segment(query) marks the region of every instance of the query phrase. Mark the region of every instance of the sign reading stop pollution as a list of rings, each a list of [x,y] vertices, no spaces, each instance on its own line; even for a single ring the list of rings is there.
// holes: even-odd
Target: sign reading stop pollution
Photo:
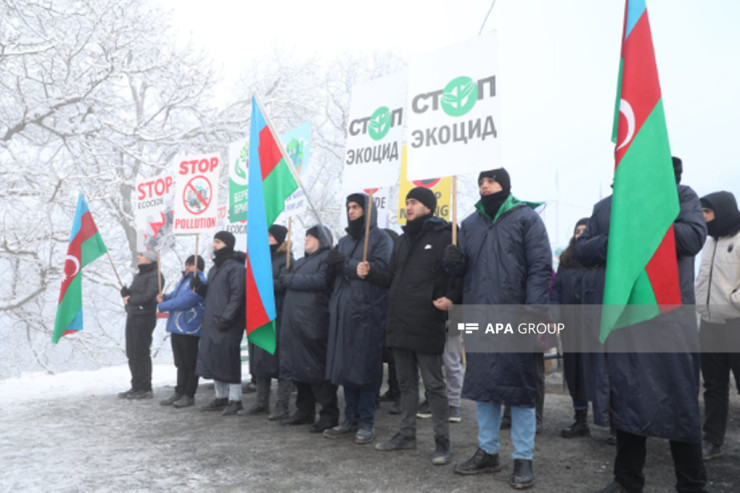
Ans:
[[[466,42],[415,58],[409,65],[407,110],[405,115],[408,152],[407,176],[409,180],[419,180],[471,173],[500,166],[500,147],[498,133],[500,107],[497,92],[498,65],[497,60],[498,47],[496,33],[492,30]]]
[[[217,203],[218,181],[221,160],[218,154],[189,157],[184,157],[178,160],[175,176],[176,178],[174,230],[176,234],[192,234],[210,231],[216,227],[218,216]]]
[[[136,199],[135,222],[137,234],[137,251],[153,250],[151,251],[171,249],[175,241],[173,227],[173,206],[174,188],[173,177],[167,173],[153,177],[139,180],[136,186]]]

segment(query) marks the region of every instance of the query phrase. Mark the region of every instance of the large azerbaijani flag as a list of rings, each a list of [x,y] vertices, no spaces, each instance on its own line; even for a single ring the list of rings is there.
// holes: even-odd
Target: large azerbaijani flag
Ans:
[[[64,276],[62,282],[52,340],[56,344],[62,336],[79,331],[83,329],[81,274],[82,269],[88,264],[107,252],[106,248],[82,194],[78,198],[77,207],[64,266]]]
[[[284,151],[275,131],[271,127],[256,98],[253,97],[252,106],[249,151],[249,186],[247,228],[246,310],[246,327],[248,338],[254,344],[274,355],[276,344],[274,320],[276,316],[271,258],[268,240],[268,229],[275,221],[284,208],[284,200],[298,188],[297,175],[290,159]]]
[[[614,186],[610,224],[605,287],[600,339],[603,343],[612,330],[651,318],[681,303],[681,298],[673,223],[677,217],[680,209],[653,46],[645,0],[626,0],[625,19],[613,139],[616,145]]]

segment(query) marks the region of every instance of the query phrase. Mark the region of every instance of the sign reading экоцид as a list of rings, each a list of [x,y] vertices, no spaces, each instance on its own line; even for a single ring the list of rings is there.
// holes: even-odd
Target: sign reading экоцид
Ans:
[[[186,156],[176,159],[175,179],[176,183],[174,200],[175,206],[174,230],[176,234],[190,234],[210,231],[215,228],[218,216],[217,206],[218,179],[220,168],[220,157],[218,153],[213,155],[191,156]]]
[[[496,88],[498,73],[497,53],[498,49],[496,31],[491,31],[466,42],[454,45],[419,57],[410,62],[408,78],[408,102],[405,117],[408,151],[407,174],[408,180],[418,180],[476,172],[500,166],[498,130],[499,120],[499,105]]]
[[[406,70],[399,72],[353,87],[347,136],[343,175],[343,189],[357,191],[370,187],[381,187],[395,184],[398,180],[404,134],[403,127],[404,108],[406,101]]]

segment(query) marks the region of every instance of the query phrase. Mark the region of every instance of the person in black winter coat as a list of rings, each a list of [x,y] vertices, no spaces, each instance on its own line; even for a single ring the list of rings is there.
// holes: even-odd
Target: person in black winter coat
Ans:
[[[295,414],[282,423],[291,425],[310,424],[309,431],[317,434],[338,424],[339,412],[337,401],[337,386],[325,379],[329,322],[329,307],[330,285],[329,270],[326,259],[332,244],[331,232],[324,225],[317,225],[307,229],[305,243],[305,256],[297,261],[289,271],[283,271],[279,280],[286,290],[282,313],[280,373],[282,378],[294,382],[297,389],[296,405],[297,409]],[[321,406],[318,421],[314,422],[317,401]]]
[[[368,261],[358,264],[358,276],[373,284],[389,289],[388,315],[386,323],[386,343],[393,351],[401,393],[401,406],[402,416],[399,430],[389,441],[375,445],[377,450],[384,451],[416,448],[416,417],[419,396],[418,375],[420,371],[427,392],[432,414],[436,449],[432,460],[435,465],[448,464],[450,459],[449,424],[449,409],[442,367],[442,355],[445,346],[447,310],[459,297],[459,290],[454,290],[454,278],[443,270],[442,259],[444,250],[451,242],[451,224],[432,216],[437,204],[434,192],[424,187],[418,187],[409,191],[406,197],[407,224],[403,228],[404,232],[396,242],[388,271],[376,271]]]
[[[214,236],[213,246],[214,254],[214,265],[209,271],[207,285],[202,284],[199,277],[192,277],[191,285],[206,300],[202,321],[202,332],[196,372],[201,377],[214,380],[215,399],[200,409],[204,411],[222,410],[224,415],[234,415],[242,409],[241,394],[241,343],[246,329],[245,294],[246,279],[245,254],[241,252],[234,252],[235,238],[229,231],[219,231]]]
[[[153,397],[152,388],[152,367],[150,351],[153,332],[156,326],[156,315],[157,303],[156,298],[160,288],[164,283],[164,278],[158,279],[158,273],[156,255],[153,251],[138,252],[138,260],[139,272],[135,275],[130,287],[122,287],[121,292],[127,315],[125,336],[126,342],[126,353],[131,374],[131,389],[118,394],[118,398],[137,399],[148,399]]]
[[[282,377],[279,373],[280,349],[282,318],[281,314],[286,291],[284,286],[279,280],[280,275],[286,267],[287,259],[286,255],[290,248],[290,239],[286,237],[288,231],[286,227],[274,223],[268,230],[268,239],[270,248],[275,305],[276,309],[275,329],[276,345],[274,355],[250,342],[248,345],[250,358],[249,359],[250,372],[254,377],[256,385],[256,403],[243,413],[251,415],[268,414],[270,397],[271,381],[274,378],[278,379],[277,400],[273,414],[269,414],[269,419],[273,421],[286,419],[289,415],[289,403],[291,388],[291,382]],[[293,258],[291,253],[290,258],[292,264]]]
[[[681,492],[702,491],[707,479],[702,459],[700,414],[698,401],[699,385],[699,355],[688,351],[680,353],[604,353],[609,384],[609,409],[616,429],[617,451],[614,466],[614,482],[603,491],[613,493],[621,491],[642,491],[645,480],[642,470],[646,459],[646,438],[651,436],[669,439],[677,478],[677,490]],[[707,233],[698,196],[690,187],[680,184],[682,165],[680,158],[673,158],[680,211],[673,224],[682,304],[691,305],[695,303],[694,288],[694,257],[702,249]],[[603,303],[612,199],[611,195],[596,204],[586,229],[576,243],[575,258],[586,267],[595,267],[587,295],[589,302]],[[694,335],[696,344],[686,340],[687,347],[698,346],[698,332],[695,327],[696,321],[692,316],[673,321],[674,327],[671,331],[687,337]],[[659,326],[657,318],[648,322],[646,329]],[[675,315],[669,312],[658,318],[671,320]],[[612,334],[631,329],[625,326]]]
[[[588,271],[574,258],[575,242],[585,229],[589,218],[582,218],[576,224],[574,233],[566,249],[562,252],[550,296],[550,304],[561,305],[578,305],[583,302],[584,286],[584,278]],[[568,438],[591,436],[587,418],[588,404],[587,377],[585,363],[587,356],[580,352],[566,350],[563,355],[564,373],[575,412],[575,422],[570,426],[561,430],[561,436]],[[568,347],[571,341],[573,346],[578,346],[578,340],[568,341],[564,340],[564,345]],[[562,337],[567,338],[571,333],[565,332]]]
[[[358,193],[347,196],[348,234],[340,239],[336,247],[328,252],[327,261],[333,273],[333,289],[330,301],[330,321],[327,357],[326,378],[334,384],[343,386],[345,401],[345,420],[342,424],[324,431],[324,438],[335,438],[355,434],[355,443],[362,444],[370,443],[374,437],[375,400],[382,380],[382,352],[384,339],[387,298],[386,290],[360,279],[357,274],[357,264],[362,261],[365,239],[366,209],[370,215],[370,226],[367,245],[367,259],[379,272],[387,269],[393,245],[389,235],[377,227],[377,211],[367,195]]]
[[[500,168],[481,172],[479,176],[479,188],[481,199],[476,205],[476,210],[463,221],[460,232],[460,246],[450,245],[445,249],[444,261],[450,272],[463,272],[462,300],[464,304],[496,304],[503,305],[546,304],[552,275],[552,253],[544,223],[531,204],[520,201],[511,194],[511,183],[507,170]],[[509,483],[516,488],[526,488],[535,484],[532,464],[536,426],[536,400],[535,357],[533,353],[484,353],[468,352],[462,397],[476,401],[479,430],[478,449],[470,459],[456,465],[454,471],[459,474],[474,474],[497,471],[501,468],[498,453],[500,449],[499,434],[502,404],[511,405],[514,470]]]

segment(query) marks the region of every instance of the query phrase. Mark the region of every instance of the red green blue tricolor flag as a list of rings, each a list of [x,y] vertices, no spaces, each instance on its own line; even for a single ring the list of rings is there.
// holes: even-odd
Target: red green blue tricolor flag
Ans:
[[[52,340],[56,344],[62,336],[79,331],[83,329],[81,274],[82,269],[88,264],[107,252],[106,248],[82,194],[78,198],[77,207],[64,266],[64,276],[62,282]]]
[[[613,139],[616,144],[614,186],[611,211],[604,300],[600,339],[604,342],[612,330],[649,319],[681,303],[674,230],[673,225],[680,209],[654,52],[645,0],[627,0],[626,5]]]
[[[249,186],[247,228],[246,308],[246,327],[248,339],[254,344],[273,354],[276,346],[275,329],[274,323],[276,316],[271,258],[268,240],[268,229],[275,221],[284,208],[284,200],[298,188],[297,176],[289,157],[282,147],[277,134],[271,126],[257,99],[253,97],[252,106],[249,149]]]

